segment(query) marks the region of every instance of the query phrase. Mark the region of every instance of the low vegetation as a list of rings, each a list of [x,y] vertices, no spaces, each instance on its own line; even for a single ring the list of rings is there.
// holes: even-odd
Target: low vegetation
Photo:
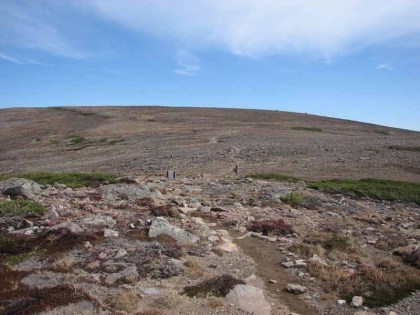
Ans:
[[[229,275],[223,275],[223,276],[212,278],[195,285],[185,287],[183,293],[190,297],[205,297],[211,295],[218,297],[222,297],[226,296],[233,287],[238,284],[244,284],[244,282],[233,277]]]
[[[45,211],[45,208],[39,203],[34,201],[24,200],[6,200],[4,201],[0,201],[0,217],[7,216],[20,216],[28,214],[38,214],[42,215]]]
[[[35,172],[33,173],[13,174],[0,176],[0,180],[1,180],[13,177],[19,177],[33,180],[39,184],[48,184],[52,185],[56,183],[60,183],[73,188],[87,186],[95,186],[101,183],[107,182],[110,183],[118,183],[118,176],[113,174],[96,172],[92,173],[77,173],[75,172],[63,173]]]
[[[396,145],[392,145],[387,147],[389,148],[389,149],[402,151],[419,152],[420,152],[420,146],[404,146]]]
[[[75,135],[74,135],[70,137],[70,144],[74,145],[82,143],[86,140],[86,138],[81,136]]]
[[[331,193],[338,193],[352,196],[353,197],[368,197],[381,200],[398,201],[411,202],[420,204],[420,184],[408,182],[373,179],[351,180],[336,180],[328,180],[309,183],[307,187],[314,189],[320,190]]]
[[[247,227],[248,230],[254,232],[262,233],[264,235],[284,235],[292,233],[292,227],[283,220],[281,219],[277,219],[279,220],[266,220],[254,221],[248,224]]]
[[[282,182],[296,182],[301,181],[301,179],[296,177],[281,174],[267,173],[258,173],[256,174],[252,174],[248,177],[255,179],[272,180],[274,180]]]
[[[309,197],[306,195],[302,193],[298,193],[292,192],[288,194],[281,197],[280,196],[280,200],[294,207],[301,205],[303,205],[305,202]]]
[[[313,127],[297,126],[291,127],[292,130],[302,131],[315,132],[322,132],[322,129]]]
[[[283,182],[286,181],[296,182],[301,181],[305,181],[308,188],[319,190],[330,193],[341,194],[347,195],[353,197],[367,197],[380,200],[412,202],[420,205],[420,184],[418,183],[399,181],[376,179],[363,179],[359,180],[339,179],[316,181],[309,181],[286,175],[281,174],[263,173],[258,174],[253,174],[248,176],[255,179],[274,180]],[[291,200],[296,199],[294,195]]]

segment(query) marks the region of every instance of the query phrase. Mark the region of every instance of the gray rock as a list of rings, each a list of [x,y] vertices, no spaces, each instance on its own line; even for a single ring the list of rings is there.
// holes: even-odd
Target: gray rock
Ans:
[[[149,237],[156,237],[160,235],[168,235],[172,237],[176,240],[181,243],[195,243],[200,239],[196,235],[192,234],[171,224],[165,219],[161,217],[158,217],[153,220],[148,233]]]
[[[108,275],[105,279],[105,283],[109,285],[112,285],[119,281],[126,283],[135,283],[137,280],[139,276],[137,269],[135,265],[131,265],[123,270],[123,271],[116,273],[112,273]]]
[[[76,234],[74,235],[80,234],[84,232],[84,229],[77,224],[72,222],[65,222],[61,223],[51,227],[50,230],[53,231],[66,231],[72,234]]]
[[[234,305],[243,311],[251,314],[258,315],[271,315],[271,307],[269,303],[265,300],[264,295],[262,290],[253,286],[249,285],[237,285],[225,296],[226,302]]]
[[[354,296],[352,299],[351,306],[356,307],[361,307],[363,303],[363,298],[360,296]]]
[[[34,200],[39,200],[42,191],[41,188],[35,181],[22,178],[11,178],[6,180],[0,181],[0,192],[11,197],[15,197],[19,196],[25,199]]]
[[[60,285],[68,283],[65,279],[65,275],[60,273],[56,273],[47,271],[45,272],[39,272],[31,274],[25,277],[21,280],[21,283],[31,288],[41,289],[46,288],[52,288],[57,286]]]
[[[286,261],[282,263],[282,267],[283,266],[286,268],[290,268],[294,266],[294,263],[291,261]]]
[[[112,218],[107,216],[97,215],[99,216],[94,216],[85,218],[82,220],[82,224],[85,225],[97,227],[107,227],[111,228],[116,225],[116,221]]]
[[[111,230],[109,229],[105,229],[104,232],[104,237],[118,237],[119,235],[118,231]]]
[[[151,197],[151,193],[149,189],[145,187],[135,184],[112,184],[114,185],[109,185],[102,187],[101,192],[103,198],[108,201],[113,201],[117,199],[124,199],[133,200]]]
[[[304,286],[296,284],[287,284],[286,289],[286,291],[291,292],[289,293],[300,294],[305,293],[307,290],[308,289]]]
[[[306,263],[303,259],[299,259],[295,261],[294,266],[294,267],[301,268],[306,267],[307,264]]]
[[[338,301],[337,299],[337,304],[341,305],[345,305],[346,304],[346,300],[339,299]]]

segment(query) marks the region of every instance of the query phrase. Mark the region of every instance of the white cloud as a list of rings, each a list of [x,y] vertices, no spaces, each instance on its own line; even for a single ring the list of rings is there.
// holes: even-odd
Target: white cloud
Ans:
[[[103,17],[114,21],[128,28],[173,40],[176,44],[189,49],[199,49],[209,47],[227,50],[237,55],[254,56],[282,53],[318,54],[328,60],[334,56],[360,50],[369,46],[420,32],[420,1],[416,0],[290,0],[163,0],[118,0],[74,0],[81,5],[88,4]]]
[[[188,76],[193,76],[197,74],[201,67],[200,67],[198,58],[192,54],[188,52],[184,51],[179,51],[177,57],[177,67],[174,71],[174,73],[181,75]]]
[[[15,63],[16,64],[20,65],[24,64],[20,61],[10,56],[0,52],[0,59],[5,60],[9,62]]]
[[[394,69],[394,67],[392,65],[388,64],[380,64],[375,67],[377,70],[381,70],[390,71]]]

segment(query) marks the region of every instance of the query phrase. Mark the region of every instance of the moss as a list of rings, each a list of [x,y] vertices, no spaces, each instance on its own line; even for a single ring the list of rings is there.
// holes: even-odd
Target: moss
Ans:
[[[33,259],[44,256],[47,252],[47,250],[45,249],[35,249],[29,252],[17,255],[14,255],[7,257],[4,264],[8,267],[10,268],[18,264],[30,259]]]
[[[5,201],[0,201],[0,217],[5,216],[18,216],[33,213],[39,214],[41,215],[45,213],[45,208],[39,203],[34,201],[26,200],[7,200]]]
[[[219,297],[225,297],[233,287],[238,284],[244,284],[244,282],[233,277],[229,275],[223,275],[223,276],[212,278],[208,280],[202,282],[196,285],[190,286],[185,287],[182,293],[190,297],[206,297],[207,295],[211,295]]]
[[[74,145],[77,144],[83,143],[86,139],[85,137],[80,136],[76,135],[75,135],[70,137],[70,144]]]

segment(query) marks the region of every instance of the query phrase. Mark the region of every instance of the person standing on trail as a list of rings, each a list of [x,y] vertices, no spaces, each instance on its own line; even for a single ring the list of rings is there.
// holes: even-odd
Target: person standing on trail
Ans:
[[[239,164],[235,164],[234,171],[236,178],[238,175],[238,170],[239,172],[238,165]]]

